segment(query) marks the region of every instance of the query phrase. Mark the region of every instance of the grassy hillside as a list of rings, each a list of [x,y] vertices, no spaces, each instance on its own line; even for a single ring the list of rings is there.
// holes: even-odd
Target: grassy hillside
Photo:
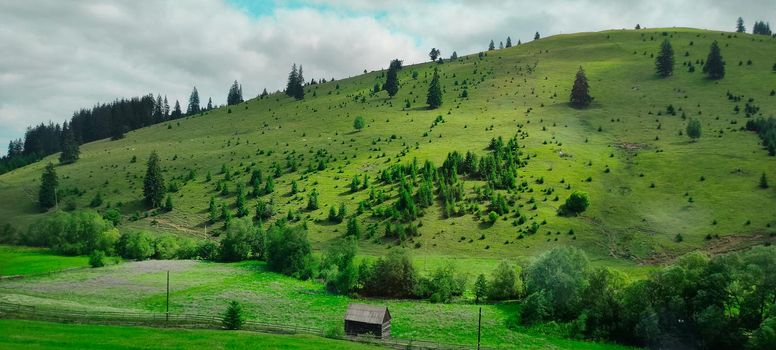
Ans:
[[[350,350],[373,349],[377,348],[349,342],[332,340],[317,337],[300,335],[274,335],[244,332],[233,332],[202,330],[157,329],[138,327],[104,326],[68,324],[13,320],[0,320],[0,346],[4,349],[166,349],[185,349],[196,348],[219,349],[253,348],[272,349],[299,349],[318,348]]]
[[[776,230],[776,191],[758,189],[758,179],[765,171],[776,182],[776,158],[767,156],[754,133],[741,130],[747,121],[743,108],[749,98],[759,109],[755,116],[772,116],[776,102],[773,66],[776,55],[776,39],[753,35],[673,28],[559,35],[515,47],[462,57],[457,60],[407,66],[398,73],[402,89],[390,100],[385,93],[369,94],[375,84],[384,82],[384,70],[308,87],[305,100],[297,101],[280,94],[127,133],[123,140],[94,142],[81,147],[81,159],[75,164],[57,167],[62,187],[71,193],[60,199],[63,207],[86,207],[99,192],[105,200],[98,210],[119,206],[125,218],[121,229],[143,228],[205,238],[223,224],[207,225],[209,198],[233,206],[237,183],[247,184],[253,167],[270,176],[273,163],[283,169],[272,193],[259,199],[273,202],[278,219],[292,210],[308,221],[314,247],[323,248],[345,232],[345,225],[327,222],[328,207],[346,203],[351,214],[370,191],[349,192],[352,176],[369,174],[370,186],[390,196],[383,206],[394,203],[398,189],[378,182],[379,172],[390,165],[429,160],[440,166],[449,151],[473,151],[482,157],[491,138],[517,136],[526,165],[518,171],[522,188],[507,194],[512,212],[491,226],[481,223],[472,214],[446,219],[439,204],[429,207],[420,221],[420,235],[407,242],[417,257],[470,259],[490,265],[499,259],[529,257],[557,245],[570,244],[583,248],[596,260],[622,259],[618,264],[659,261],[696,248],[717,252],[760,243]],[[0,220],[21,230],[42,216],[35,202],[42,167],[56,156],[0,176]],[[174,194],[175,209],[169,213],[149,216],[140,203],[146,158],[154,149],[160,154],[166,179],[180,181],[181,189]],[[589,109],[572,109],[567,102],[574,74],[581,65],[586,70],[595,100]],[[728,73],[721,81],[706,80],[697,61],[705,59],[712,41],[719,40]],[[361,240],[361,252],[381,255],[396,242],[382,240],[383,223],[367,211],[357,217],[365,228],[375,227],[376,237]],[[674,76],[661,80],[654,75],[654,55],[665,37],[672,41],[677,61]],[[582,216],[568,218],[555,215],[558,207],[574,189],[590,193],[591,206]],[[425,109],[426,90],[434,68],[440,69],[445,103],[437,110]],[[695,143],[684,134],[687,118],[697,118],[702,122],[703,136]],[[477,200],[473,189],[486,183],[465,178],[466,197],[486,212],[490,200]],[[233,172],[226,196],[216,190],[224,164]],[[306,212],[307,195],[315,188],[320,194],[321,209]],[[363,115],[368,125],[361,131],[353,131],[353,119]],[[297,181],[301,193],[291,194],[291,181]],[[535,235],[526,233],[534,223],[540,225]],[[728,93],[743,97],[738,103],[728,99]],[[666,114],[667,105],[675,106],[676,115]],[[517,211],[528,219],[518,225]],[[289,159],[298,166],[296,172],[289,168]],[[323,159],[326,169],[316,170]],[[686,61],[696,66],[690,73]],[[194,180],[184,180],[193,170]],[[258,199],[250,198],[251,210]],[[459,97],[465,88],[469,97]]]

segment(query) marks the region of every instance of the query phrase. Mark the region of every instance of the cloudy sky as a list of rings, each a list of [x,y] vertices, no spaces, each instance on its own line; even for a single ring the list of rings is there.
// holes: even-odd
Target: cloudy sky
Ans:
[[[670,1],[665,0],[499,1],[413,1],[317,0],[305,1],[193,0],[72,1],[62,0],[0,0],[0,154],[5,154],[8,141],[22,136],[27,125],[50,121],[60,123],[68,119],[74,110],[117,98],[160,93],[184,105],[192,87],[196,84],[203,102],[210,96],[216,104],[224,104],[230,83],[235,79],[242,83],[246,97],[254,97],[265,87],[272,91],[282,87],[292,62],[304,65],[305,78],[343,78],[363,71],[386,67],[390,59],[399,58],[410,64],[424,60],[431,47],[438,47],[446,57],[454,50],[461,54],[484,50],[491,38],[497,43],[507,37],[528,41],[537,30],[544,36],[562,33],[632,27],[637,23],[650,27],[684,26],[732,31],[737,16],[743,16],[749,29],[754,20],[769,20],[768,16],[776,17],[771,0],[734,1],[706,0]]]

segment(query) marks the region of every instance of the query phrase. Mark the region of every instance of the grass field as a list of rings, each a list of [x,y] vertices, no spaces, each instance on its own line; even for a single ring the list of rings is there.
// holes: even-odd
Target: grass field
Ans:
[[[275,335],[234,331],[163,329],[136,327],[82,325],[15,320],[0,320],[0,348],[5,349],[165,349],[236,349],[249,348],[272,349],[339,349],[343,350],[380,349],[361,344],[302,335]]]
[[[54,272],[68,268],[84,267],[88,266],[88,258],[81,256],[69,257],[56,255],[50,252],[48,249],[0,245],[0,276],[31,275]]]
[[[396,97],[369,93],[375,83],[383,82],[381,71],[308,87],[305,100],[298,102],[281,94],[134,131],[119,141],[102,140],[81,146],[82,157],[76,164],[56,167],[63,188],[72,190],[62,201],[64,206],[85,207],[99,191],[107,206],[120,207],[125,217],[121,230],[140,228],[206,238],[214,229],[206,226],[209,197],[232,206],[237,183],[247,183],[250,167],[261,168],[266,176],[275,162],[283,169],[272,194],[261,197],[274,203],[277,218],[295,210],[308,222],[315,249],[325,248],[345,231],[345,223],[336,226],[325,220],[328,207],[346,203],[351,213],[370,191],[350,193],[347,186],[354,175],[368,174],[373,181],[390,164],[430,160],[439,166],[449,151],[470,151],[483,155],[490,138],[518,136],[527,164],[518,175],[529,187],[506,194],[515,200],[510,213],[493,226],[483,225],[470,214],[444,220],[439,204],[429,208],[421,219],[420,236],[407,243],[419,256],[483,259],[485,268],[502,258],[526,259],[555,246],[569,244],[583,248],[595,259],[627,266],[662,261],[691,250],[725,251],[741,245],[757,244],[759,236],[775,231],[776,190],[757,188],[760,173],[776,174],[776,159],[763,151],[755,134],[741,130],[748,117],[733,109],[751,99],[760,109],[754,116],[771,116],[775,110],[773,59],[776,54],[776,38],[679,28],[640,30],[622,30],[554,36],[507,49],[491,51],[482,59],[472,54],[447,63],[405,66],[400,72],[401,89]],[[0,222],[22,229],[42,216],[34,201],[42,167],[57,156],[0,176]],[[174,195],[175,211],[147,218],[140,202],[146,158],[153,149],[160,153],[166,180],[179,179],[183,185]],[[567,103],[572,78],[580,65],[586,69],[595,101],[589,109],[571,109]],[[697,61],[705,58],[712,40],[719,40],[728,73],[721,81],[705,80]],[[655,77],[653,56],[664,38],[671,39],[676,55],[675,75],[663,80]],[[558,217],[555,211],[573,189],[589,192],[592,204],[587,212],[575,218]],[[445,102],[439,110],[424,109],[425,94],[433,68],[440,68]],[[395,243],[375,238],[360,242],[362,254],[381,255]],[[215,192],[223,164],[235,172],[227,196]],[[696,143],[683,134],[687,118],[698,118],[704,134]],[[321,209],[305,212],[306,197],[313,187],[320,192]],[[364,227],[376,226],[380,237],[383,223],[366,212],[358,217]],[[329,161],[325,170],[305,173],[309,166],[315,167],[319,150]],[[518,240],[517,235],[533,223],[543,223],[537,233]],[[359,114],[368,121],[365,130],[353,132],[352,121]],[[396,188],[375,182],[371,186],[395,198]],[[469,179],[464,183],[468,199],[482,182]],[[518,210],[529,218],[524,224],[514,226],[511,219]],[[290,194],[291,180],[298,181],[302,193]],[[727,100],[727,92],[744,98],[739,103]],[[288,158],[297,161],[298,171],[287,169]],[[668,104],[675,106],[677,115],[665,114]],[[196,174],[194,181],[182,180],[192,169]],[[693,62],[697,71],[690,73],[685,62]],[[431,126],[439,115],[445,121]],[[465,87],[469,97],[459,97]],[[674,240],[680,232],[685,240]]]
[[[222,314],[229,300],[237,300],[242,304],[247,318],[277,323],[316,327],[326,330],[342,326],[342,320],[348,303],[354,301],[347,297],[328,293],[319,282],[301,281],[266,271],[262,263],[250,262],[226,264],[191,261],[146,261],[128,263],[102,268],[70,271],[43,277],[37,277],[0,283],[0,301],[28,305],[76,310],[129,311],[165,311],[165,271],[171,273],[171,312]],[[475,344],[478,305],[457,303],[449,304],[434,304],[422,301],[404,300],[367,300],[362,302],[385,304],[393,316],[392,335],[401,338],[412,338],[452,343]],[[563,339],[563,327],[544,326],[512,329],[508,327],[519,306],[513,303],[483,305],[483,344],[502,348],[539,349],[554,348],[615,349],[624,347]]]

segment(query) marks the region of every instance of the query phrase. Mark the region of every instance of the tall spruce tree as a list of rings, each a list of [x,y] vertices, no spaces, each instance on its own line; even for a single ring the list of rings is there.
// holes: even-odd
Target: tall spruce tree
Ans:
[[[506,40],[506,46],[504,47],[508,48],[512,47],[511,37],[510,39],[509,35]]]
[[[534,40],[538,40],[540,39],[540,35],[538,31],[535,33]]]
[[[170,106],[166,95],[165,95],[163,103],[163,120],[168,120],[170,116]]]
[[[207,110],[211,110],[213,109],[212,98],[209,98],[208,101],[207,106]]]
[[[156,208],[161,206],[164,198],[165,190],[164,178],[163,177],[159,158],[157,153],[154,150],[149,157],[147,164],[147,171],[144,180],[144,203],[150,208]]]
[[[265,87],[259,96],[259,98],[263,99],[264,98],[268,96],[268,93]]]
[[[162,98],[160,94],[158,94],[154,106],[153,113],[153,117],[154,123],[159,123],[163,121],[164,121],[164,106]]]
[[[433,76],[431,82],[429,86],[427,97],[427,103],[430,109],[435,109],[441,106],[442,102],[442,91],[439,79],[438,69],[435,68]]]
[[[227,100],[227,105],[235,105],[240,103],[243,102],[242,94],[241,91],[241,87],[237,81],[236,79],[231,86],[228,93]]]
[[[304,82],[305,84],[303,73],[303,68],[301,64],[299,67],[297,79],[293,97],[299,100],[303,99],[305,94],[304,87]]]
[[[589,93],[589,85],[584,71],[582,67],[580,66],[575,78],[571,92],[570,101],[573,107],[583,108],[589,106],[592,100],[592,98]]]
[[[42,172],[41,181],[39,192],[39,203],[42,209],[48,209],[57,205],[57,192],[59,183],[57,174],[53,164],[49,162]]]
[[[668,39],[665,39],[661,45],[660,51],[656,59],[656,71],[658,75],[662,77],[666,77],[670,76],[673,72],[674,64],[674,53],[671,45]]]
[[[193,90],[191,93],[186,114],[189,115],[195,114],[200,112],[200,104],[199,95],[196,86],[194,86]]]
[[[398,72],[402,67],[402,60],[395,59],[390,62],[389,68],[387,72],[385,85],[384,83],[383,87],[383,91],[384,89],[388,94],[391,97],[395,96],[399,89],[398,76]]]
[[[736,32],[739,33],[745,33],[746,31],[744,24],[744,21],[742,17],[738,17],[736,24]]]
[[[721,51],[716,40],[711,45],[709,54],[705,63],[703,67],[703,72],[711,79],[722,79],[725,75],[725,64],[721,55]]]
[[[495,49],[495,45],[493,40],[490,40],[490,42],[488,46],[488,50],[490,51]]]
[[[67,164],[75,162],[79,158],[80,152],[79,144],[75,139],[72,128],[67,126],[67,122],[63,127],[62,150],[59,160],[61,164]]]
[[[172,118],[170,119],[177,119],[183,116],[182,110],[180,104],[178,100],[176,100],[175,105],[170,117]]]

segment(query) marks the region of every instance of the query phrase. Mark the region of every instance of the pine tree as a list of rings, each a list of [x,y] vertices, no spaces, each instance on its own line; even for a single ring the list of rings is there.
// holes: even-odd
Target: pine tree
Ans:
[[[453,51],[452,55],[450,57],[451,60],[455,60],[459,57],[458,56],[456,51]]]
[[[160,206],[164,198],[165,190],[165,186],[160,164],[160,160],[156,152],[154,150],[149,157],[147,164],[147,170],[144,181],[144,200],[146,205],[150,208],[156,208]]]
[[[479,274],[476,280],[474,287],[475,299],[475,303],[479,303],[481,299],[484,299],[488,294],[487,286],[487,282],[486,278],[484,274]]]
[[[427,103],[430,109],[435,109],[441,106],[442,102],[442,92],[439,79],[438,69],[435,68],[433,77],[429,86],[427,97]]]
[[[488,46],[488,50],[490,51],[495,49],[494,41],[492,40],[490,40],[490,42]]]
[[[198,92],[196,86],[195,86],[192,91],[189,99],[189,102],[186,114],[189,115],[195,114],[200,112],[200,102]]]
[[[212,98],[210,98],[208,99],[207,110],[212,110],[213,108],[212,102]]]
[[[171,212],[173,209],[173,203],[172,196],[168,194],[166,197],[163,209],[166,212]]]
[[[163,121],[164,121],[164,106],[161,95],[158,95],[156,101],[154,105],[153,117],[154,123],[159,123]]]
[[[237,301],[231,301],[227,309],[223,318],[223,325],[225,329],[232,330],[239,330],[243,323],[242,309],[240,305]]]
[[[431,59],[431,61],[436,61],[439,56],[441,55],[440,50],[436,49],[437,48],[432,48],[429,54],[429,56]]]
[[[171,119],[177,119],[181,117],[182,116],[182,112],[181,107],[178,100],[176,100],[173,112],[171,114]]]
[[[297,79],[293,97],[299,100],[303,99],[305,94],[304,88],[304,84],[303,67],[300,65],[299,67]]]
[[[268,96],[268,93],[265,87],[262,92],[262,93],[258,96],[262,99]]]
[[[41,177],[41,183],[39,191],[39,203],[42,209],[47,209],[56,206],[57,204],[58,177],[53,164],[50,161],[45,168]]]
[[[589,93],[589,85],[584,71],[582,67],[580,66],[575,79],[571,92],[570,103],[571,101],[572,106],[580,108],[586,107],[590,105],[592,98]]]
[[[506,40],[506,46],[504,47],[508,48],[512,47],[511,37],[510,39],[509,35]]]
[[[742,17],[738,17],[736,25],[736,32],[739,33],[745,33],[746,31],[744,24],[744,21]]]
[[[723,58],[717,41],[714,41],[711,45],[709,54],[705,63],[703,67],[703,72],[707,74],[710,79],[719,79],[723,78],[725,74],[725,70]]]
[[[346,236],[351,236],[357,238],[355,239],[360,239],[361,235],[361,228],[356,217],[355,216],[350,218],[347,224],[347,227]]]
[[[767,189],[769,186],[767,178],[766,173],[763,172],[760,178],[760,185],[759,183],[760,188],[765,189]]]
[[[702,131],[701,128],[701,124],[699,120],[695,119],[690,119],[686,128],[686,132],[687,134],[693,141],[701,136]]]
[[[170,106],[168,102],[167,96],[165,95],[163,103],[163,120],[168,120],[170,115]]]
[[[239,83],[238,83],[236,79],[231,86],[228,93],[227,101],[227,105],[236,105],[242,102],[243,102],[241,87]]]
[[[361,116],[357,116],[354,120],[354,129],[358,130],[358,131],[362,130],[365,126],[366,123],[365,122],[364,118]]]
[[[540,39],[540,35],[538,31],[535,33],[534,40],[538,40]]]
[[[59,160],[61,164],[67,164],[75,162],[79,157],[80,153],[80,149],[78,144],[75,139],[72,129],[72,127],[67,127],[67,123],[63,126],[63,130],[62,151]]]
[[[395,59],[390,62],[389,68],[387,72],[385,85],[384,83],[383,88],[388,94],[391,97],[395,96],[399,89],[398,76],[398,72],[402,67],[402,61]]]
[[[671,45],[668,39],[665,39],[661,45],[660,51],[656,59],[656,71],[658,75],[662,77],[666,77],[672,74],[674,66],[674,53]]]
[[[317,190],[313,189],[309,195],[308,200],[307,206],[307,210],[317,210],[319,207],[319,203],[318,198],[319,194]]]

